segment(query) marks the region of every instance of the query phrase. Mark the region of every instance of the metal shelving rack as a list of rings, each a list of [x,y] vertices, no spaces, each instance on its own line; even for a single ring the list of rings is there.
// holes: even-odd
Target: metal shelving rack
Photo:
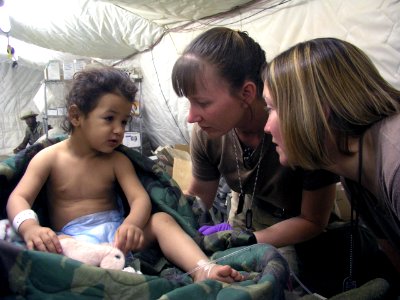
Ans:
[[[60,108],[64,108],[64,106],[53,108],[58,110],[57,111],[57,115],[49,115],[48,95],[48,87],[51,85],[62,85],[63,93],[63,95],[61,101],[64,102],[65,100],[65,92],[66,86],[70,80],[46,80],[46,79],[42,81],[42,83],[44,87],[44,106],[43,123],[45,131],[46,137],[47,140],[48,138],[48,133],[49,117],[59,118],[63,118],[65,116],[63,115],[58,115],[58,111]]]
[[[135,83],[137,86],[138,90],[135,103],[137,106],[136,111],[133,107],[132,110],[132,118],[129,123],[127,127],[128,132],[137,133],[139,134],[139,140],[140,146],[138,147],[132,147],[137,150],[141,153],[143,154],[143,124],[142,113],[143,109],[142,86],[142,79],[143,79],[140,74],[131,74],[131,78]]]

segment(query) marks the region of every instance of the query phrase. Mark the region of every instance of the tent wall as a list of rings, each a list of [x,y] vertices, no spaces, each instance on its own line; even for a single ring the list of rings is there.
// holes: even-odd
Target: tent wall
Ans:
[[[170,76],[173,65],[187,44],[197,35],[213,26],[225,26],[248,32],[251,37],[258,41],[267,53],[267,60],[271,59],[280,52],[298,42],[317,37],[337,37],[353,43],[361,48],[369,55],[385,78],[396,87],[400,89],[400,1],[396,0],[309,0],[271,1],[282,4],[270,7],[270,1],[253,1],[252,4],[227,16],[215,17],[193,23],[192,29],[172,30],[150,51],[146,51],[120,63],[116,59],[113,63],[120,67],[140,68],[143,75],[142,90],[143,107],[142,116],[143,129],[150,140],[152,149],[164,144],[189,143],[191,125],[186,122],[188,110],[188,101],[177,97],[172,88]],[[0,100],[2,119],[0,123],[0,154],[9,154],[22,138],[25,124],[17,118],[23,107],[32,105],[33,96],[38,89],[43,78],[43,71],[25,68],[12,69],[9,62],[1,61]],[[137,34],[145,38],[147,33],[142,31]]]
[[[303,1],[299,0],[289,2],[272,9],[262,11],[263,4],[257,3],[252,6],[250,10],[232,18],[217,20],[212,26],[227,26],[236,29],[246,31],[261,45],[266,52],[268,61],[280,52],[298,42],[317,37],[336,37],[352,42],[364,50],[372,59],[384,77],[397,88],[400,88],[400,2],[393,0],[323,0]],[[211,26],[204,26],[201,30],[171,33],[167,36],[151,51],[139,55],[130,63],[141,66],[144,77],[143,86],[144,114],[144,127],[154,147],[161,145],[189,142],[191,125],[186,123],[186,117],[188,110],[188,101],[184,99],[178,99],[172,88],[170,76],[173,65],[186,45],[198,34]]]
[[[22,140],[24,136],[26,126],[25,122],[20,120],[21,113],[26,109],[32,109],[37,110],[33,101],[32,101],[40,86],[40,82],[43,77],[43,71],[26,67],[20,66],[16,68],[12,68],[12,64],[8,62],[0,62],[0,155],[4,155],[12,153],[12,149],[16,147]]]

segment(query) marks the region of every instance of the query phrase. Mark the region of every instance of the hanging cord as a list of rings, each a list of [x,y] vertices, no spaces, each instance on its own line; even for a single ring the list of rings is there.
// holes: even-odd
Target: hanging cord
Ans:
[[[350,225],[350,234],[349,257],[349,276],[343,280],[343,292],[357,287],[357,284],[353,277],[354,265],[354,242],[357,226],[358,228],[359,215],[356,210],[357,210],[357,204],[354,200],[354,196],[350,196],[350,207],[351,211],[350,220],[351,218]],[[362,164],[363,154],[362,150],[363,140],[363,135],[361,135],[359,139],[359,146],[358,169],[358,183],[361,187],[362,171]],[[355,218],[354,216],[355,213]]]
[[[14,68],[18,66],[18,64],[17,60],[15,56],[15,49],[10,44],[10,38],[9,33],[6,34],[7,38],[7,57],[13,61],[12,66],[12,68]]]
[[[314,292],[314,293],[309,289],[306,286],[290,268],[290,275],[294,278],[304,291],[310,295],[312,295],[318,298],[319,299],[327,299],[327,298],[319,294]]]

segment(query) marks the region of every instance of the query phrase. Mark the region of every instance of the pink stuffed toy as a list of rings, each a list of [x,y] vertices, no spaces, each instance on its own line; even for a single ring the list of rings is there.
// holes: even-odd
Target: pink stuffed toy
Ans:
[[[98,266],[102,268],[108,269],[123,270],[125,263],[125,257],[123,253],[118,249],[107,243],[101,244],[94,244],[81,241],[77,240],[73,238],[61,238],[60,242],[63,249],[63,254],[68,257],[82,262],[91,265]]]

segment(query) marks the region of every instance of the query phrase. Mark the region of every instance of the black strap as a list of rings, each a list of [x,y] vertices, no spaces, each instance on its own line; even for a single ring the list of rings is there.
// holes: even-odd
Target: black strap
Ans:
[[[245,195],[244,193],[240,193],[238,199],[238,205],[237,209],[236,214],[238,214],[242,213],[244,205],[245,199]]]
[[[360,193],[355,193],[353,192],[350,198],[350,207],[351,211],[350,222],[351,227],[350,228],[350,234],[349,257],[349,276],[344,280],[343,285],[343,290],[346,291],[357,287],[357,284],[353,277],[354,261],[354,240],[358,226],[359,216],[357,212],[357,203],[354,202],[354,195],[358,195]],[[358,169],[358,184],[361,185],[362,175],[362,169],[363,151],[362,146],[363,148],[363,135],[361,135],[359,139],[359,143]],[[355,217],[353,216],[355,212]]]

